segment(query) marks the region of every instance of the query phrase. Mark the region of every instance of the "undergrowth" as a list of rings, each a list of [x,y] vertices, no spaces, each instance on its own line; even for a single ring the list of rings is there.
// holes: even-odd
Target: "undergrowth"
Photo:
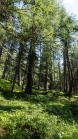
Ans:
[[[18,88],[19,87],[14,88],[16,89],[16,92],[15,92],[11,95],[10,91],[11,83],[4,80],[3,79],[0,83],[0,139],[78,139],[78,105],[77,98],[76,96],[76,100],[74,96],[70,101],[69,98],[64,98],[63,92],[59,92],[58,90],[46,91],[46,92],[42,90],[38,90],[34,88],[33,89],[33,93],[31,96],[23,94],[22,92],[17,92]],[[9,94],[10,92],[10,96],[9,98]]]

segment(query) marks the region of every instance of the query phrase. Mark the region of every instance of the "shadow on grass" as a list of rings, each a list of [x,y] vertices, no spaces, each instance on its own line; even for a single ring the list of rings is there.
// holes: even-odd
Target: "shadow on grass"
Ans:
[[[22,92],[13,92],[13,93],[9,90],[5,90],[1,88],[0,89],[0,94],[6,99],[18,99],[16,100],[21,99],[25,100],[25,96],[27,96]]]
[[[29,121],[24,121],[24,123],[19,125],[17,125],[15,135],[12,136],[15,136],[16,139],[18,138],[19,139],[47,139],[47,135],[46,128],[47,127],[46,123],[43,122],[38,119],[33,119]]]
[[[68,103],[64,104],[64,106],[56,104],[48,105],[46,105],[46,113],[47,111],[49,115],[55,114],[54,115],[58,116],[64,120],[69,122],[73,122],[74,119],[77,123],[78,121],[78,104],[76,104],[73,102],[66,102]]]
[[[23,107],[17,106],[7,106],[1,105],[0,108],[0,112],[8,111],[9,113],[11,111],[12,112],[18,109],[19,110],[23,109]]]
[[[45,91],[40,92],[36,90],[33,91],[32,95],[28,95],[22,92],[15,92],[11,93],[10,91],[1,89],[0,91],[4,98],[9,99],[19,100],[19,99],[30,102],[32,107],[32,104],[36,104],[40,103],[42,106],[45,112],[46,112],[51,115],[52,114],[56,115],[67,121],[72,122],[74,120],[78,122],[78,104],[77,104],[73,102],[73,103],[66,98],[64,97],[62,97],[63,96],[62,93],[60,97],[62,98],[60,100],[59,97],[59,92],[55,93],[57,92],[43,92]],[[4,106],[3,105],[2,110],[6,111],[7,108],[7,111],[11,111],[12,108],[14,110],[17,109],[17,108],[13,108],[6,106],[6,107]],[[64,105],[59,105],[58,102],[59,101]],[[55,104],[53,103],[54,101],[55,103]],[[51,105],[48,104],[52,103],[51,104]],[[22,108],[18,108],[19,109],[20,109]],[[62,99],[64,98],[64,100]]]
[[[2,88],[0,88],[0,92],[2,96],[6,99],[14,99],[18,100],[19,99],[23,100],[30,101],[33,103],[39,103],[37,102],[46,103],[49,101],[55,101],[57,97],[56,96],[52,96],[54,95],[50,92],[49,94],[46,90],[46,92],[44,91],[36,90],[35,89],[31,95],[26,94],[23,92],[13,92],[13,93],[9,90],[5,90]],[[50,94],[49,96],[47,95]]]

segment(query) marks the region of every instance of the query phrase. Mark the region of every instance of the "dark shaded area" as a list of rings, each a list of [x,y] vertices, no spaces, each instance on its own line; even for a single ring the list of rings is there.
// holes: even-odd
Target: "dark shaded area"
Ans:
[[[46,126],[47,128],[47,123],[46,123],[38,118],[32,118],[34,119],[24,121],[21,123],[17,124],[16,128],[15,132],[16,131],[11,137],[15,139],[15,138],[20,139],[21,136],[21,139],[48,139],[47,129]]]
[[[5,90],[1,88],[0,87],[0,92],[2,96],[6,99],[23,99],[24,100],[26,95],[22,92],[13,92],[13,93],[9,90]]]
[[[20,92],[19,93],[15,92],[12,93],[11,90],[12,86],[12,82],[6,81],[8,80],[4,81],[6,80],[1,80],[0,83],[0,94],[6,99],[12,99],[16,97],[17,99],[21,99],[22,97],[25,98],[25,97],[24,93]],[[17,90],[19,90],[19,87],[16,85]]]
[[[18,106],[2,106],[1,104],[0,108],[0,112],[8,111],[9,113],[11,111],[12,112],[18,109],[19,110],[24,109],[22,107]]]
[[[59,116],[63,119],[69,121],[67,120],[71,121],[69,119],[74,117],[70,117],[72,116],[68,109],[67,110],[66,106],[56,105],[52,104],[54,105],[47,105],[46,108],[46,112],[48,112],[48,114],[52,115],[53,114],[57,116]],[[73,119],[71,119],[71,120],[72,120]]]
[[[0,92],[2,96],[6,99],[16,99],[16,100],[20,99],[25,100],[29,100],[30,102],[30,100],[34,102],[42,102],[56,100],[56,98],[59,98],[57,97],[61,95],[59,94],[56,92],[57,93],[50,91],[41,91],[36,89],[35,91],[35,88],[30,96],[30,94],[26,94],[23,92],[13,92],[13,93],[9,90],[5,89],[7,90],[2,89],[4,88],[0,88]],[[51,94],[51,96],[49,97],[46,96],[49,94]]]
[[[8,128],[2,125],[0,125],[0,139],[10,139],[9,130]]]
[[[58,105],[53,105],[55,104],[50,105],[46,105],[46,112],[48,112],[48,114],[52,115],[53,114],[60,117],[64,120],[69,122],[73,122],[74,119],[77,123],[78,121],[78,104],[75,102],[67,102],[65,103],[64,101],[64,106]]]

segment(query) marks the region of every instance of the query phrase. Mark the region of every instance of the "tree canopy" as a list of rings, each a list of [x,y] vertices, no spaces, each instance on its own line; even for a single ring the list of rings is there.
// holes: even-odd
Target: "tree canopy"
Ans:
[[[77,34],[78,29],[78,25],[77,21],[74,16],[70,15],[68,15],[64,7],[63,6],[61,1],[55,0],[10,0],[1,0],[0,3],[0,63],[1,61],[0,74],[1,78],[8,79],[6,80],[11,80],[13,83],[11,90],[13,93],[15,83],[16,83],[23,88],[23,85],[26,85],[24,92],[30,94],[32,93],[32,86],[34,85],[38,86],[38,88],[42,87],[46,90],[47,89],[59,89],[64,91],[64,92],[69,94],[69,96],[72,96],[72,92],[74,92],[77,90],[78,80],[78,65],[73,63],[77,63],[78,58],[77,54],[78,54],[77,44],[78,38],[78,32]]]

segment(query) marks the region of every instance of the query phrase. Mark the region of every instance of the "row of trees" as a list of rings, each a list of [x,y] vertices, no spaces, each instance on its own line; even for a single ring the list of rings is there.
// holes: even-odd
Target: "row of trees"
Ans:
[[[45,90],[50,89],[58,89],[67,93],[71,98],[73,92],[77,91],[78,79],[78,49],[77,38],[78,24],[74,16],[70,15],[67,14],[61,2],[62,1],[52,0],[18,0],[6,0],[2,1],[2,0],[0,2],[0,64],[1,62],[0,71],[0,77],[4,79],[11,80],[13,83],[11,90],[13,93],[15,83],[17,82],[18,86],[22,86],[23,88],[23,84],[27,84],[26,85],[25,93],[31,94],[32,92],[32,86],[35,85],[39,87],[37,88],[43,87]]]

